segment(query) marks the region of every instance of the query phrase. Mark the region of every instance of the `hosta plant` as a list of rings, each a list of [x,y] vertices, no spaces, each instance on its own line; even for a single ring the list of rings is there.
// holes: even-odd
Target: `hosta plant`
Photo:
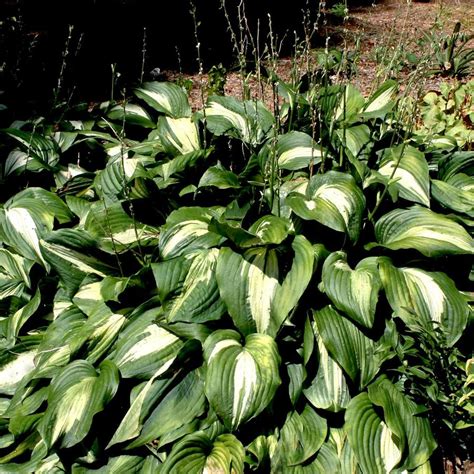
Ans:
[[[175,84],[146,83],[135,91],[135,98],[111,106],[87,120],[67,120],[51,128],[41,121],[2,130],[2,205],[0,211],[0,472],[4,472],[283,473],[429,473],[435,454],[468,456],[460,444],[456,453],[443,452],[448,431],[438,429],[437,413],[429,408],[443,405],[445,396],[460,407],[452,420],[468,423],[470,375],[459,371],[456,386],[428,384],[451,366],[431,365],[428,342],[453,363],[469,368],[466,333],[471,317],[469,285],[472,280],[473,154],[456,148],[433,154],[397,120],[396,83],[386,83],[367,100],[351,85],[311,87],[305,92],[281,83],[282,109],[272,112],[261,102],[211,96],[204,110],[192,112],[186,94]],[[418,392],[427,385],[431,406]]]

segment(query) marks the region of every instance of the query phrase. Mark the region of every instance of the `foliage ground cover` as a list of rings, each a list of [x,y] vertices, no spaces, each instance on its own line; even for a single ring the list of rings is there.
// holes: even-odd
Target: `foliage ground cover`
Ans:
[[[39,118],[16,122],[1,131],[0,284],[0,472],[149,473],[377,473],[437,472],[441,458],[466,460],[473,458],[474,367],[472,349],[474,174],[472,81],[425,94],[421,102],[400,93],[397,81],[387,80],[367,98],[348,81],[334,83],[329,69],[286,83],[269,68],[267,74],[273,108],[258,100],[210,94],[204,106],[194,111],[182,86],[165,82],[146,82],[135,89],[133,96],[102,104],[93,110],[71,109],[54,121]]]

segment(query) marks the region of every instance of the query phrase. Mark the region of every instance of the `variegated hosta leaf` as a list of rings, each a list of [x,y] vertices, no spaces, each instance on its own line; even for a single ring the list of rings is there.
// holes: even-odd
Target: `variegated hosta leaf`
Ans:
[[[31,260],[26,259],[5,249],[0,249],[0,300],[1,300],[10,296],[16,296],[21,297],[26,289],[30,287],[30,282],[29,273],[33,264]]]
[[[393,80],[388,80],[377,89],[366,102],[360,115],[364,119],[368,119],[384,117],[389,112],[392,110],[396,103],[394,97],[398,88],[398,84]]]
[[[37,353],[36,347],[29,350],[20,352],[20,348],[15,348],[15,352],[0,350],[0,394],[5,395],[14,395],[17,388],[20,384],[23,378],[35,369],[35,357]]]
[[[378,372],[386,355],[377,352],[377,344],[366,336],[352,323],[346,319],[330,306],[324,308],[313,312],[317,330],[326,348],[333,359],[340,365],[350,378],[362,388],[366,386],[375,376]]]
[[[225,305],[221,299],[219,293],[216,276],[216,267],[219,253],[218,249],[202,250],[194,257],[183,284],[182,290],[172,302],[168,308],[169,312],[167,318],[169,322],[175,322],[180,321],[184,322],[199,323],[219,319],[226,311]]]
[[[364,104],[364,98],[358,89],[349,83],[341,88],[341,92],[339,95],[339,102],[337,108],[333,111],[334,117],[333,115],[334,120],[347,123],[353,122],[355,117],[359,114]]]
[[[283,470],[278,466],[273,466],[273,458],[272,461],[272,472],[281,472],[287,474],[317,474],[327,472],[340,473],[340,462],[335,447],[326,441],[321,447],[315,456],[309,459],[306,463],[294,466],[286,466]],[[272,457],[277,458],[278,453]]]
[[[162,474],[173,474],[183,472],[191,474],[199,474],[208,473],[243,474],[244,470],[244,462],[245,452],[241,443],[236,437],[231,434],[222,434],[212,441],[204,432],[197,432],[187,436],[181,441],[174,446],[169,456],[164,463],[160,472]]]
[[[296,193],[290,194],[287,198],[287,203],[297,215],[306,220],[315,220],[334,230],[347,233],[352,242],[356,242],[359,237],[365,205],[365,197],[361,190],[356,184],[354,178],[349,174],[336,171],[331,171],[327,173],[315,175],[311,179],[307,189],[306,196]]]
[[[389,429],[397,440],[397,444],[403,451],[403,462],[400,466],[401,470],[411,470],[423,465],[427,462],[437,445],[433,437],[429,421],[426,417],[417,416],[418,407],[414,402],[403,395],[389,379],[384,376],[378,379],[368,387],[368,396],[371,402],[383,409],[385,421]]]
[[[97,239],[101,249],[111,254],[121,253],[140,245],[147,245],[159,238],[157,230],[142,224],[127,214],[123,208],[121,202],[109,204],[104,201],[97,201],[90,209],[85,219],[84,226],[85,230],[93,237]]]
[[[219,162],[216,166],[212,166],[207,169],[204,173],[200,179],[198,184],[198,188],[207,187],[215,187],[219,189],[236,189],[240,188],[240,184],[238,176],[234,173],[225,169]]]
[[[119,196],[125,196],[131,180],[138,177],[146,174],[140,159],[136,158],[129,158],[123,157],[123,158],[109,164],[102,170],[98,171],[94,181],[94,185],[100,197],[105,197],[117,201]]]
[[[144,327],[140,322],[140,318],[138,318],[137,324],[134,324],[134,330],[127,330],[126,337],[122,337],[117,343],[112,360],[117,366],[123,378],[127,378],[134,377],[147,379],[153,375],[159,368],[170,364],[175,358],[183,344],[180,339],[168,331],[154,323],[149,324]]]
[[[149,105],[158,111],[163,113],[171,117],[176,118],[189,117],[191,114],[191,109],[189,105],[187,95],[181,87],[173,83],[155,82],[149,82],[143,84],[141,87],[134,90],[135,95],[143,100]]]
[[[443,332],[449,346],[453,345],[462,335],[467,323],[470,310],[469,306],[465,298],[457,289],[454,283],[446,274],[438,272],[428,272],[420,269],[407,267],[399,268],[392,265],[389,261],[383,260],[380,264],[380,273],[387,298],[396,316],[400,317],[408,326],[414,329],[424,326],[430,328],[434,325],[439,326]]]
[[[281,429],[279,443],[277,447],[276,454],[278,461],[275,458],[274,463],[279,465],[279,469],[283,472],[290,467],[304,463],[320,449],[326,437],[327,431],[327,425],[326,420],[317,414],[315,410],[308,405],[301,412],[293,411],[288,414],[285,423]]]
[[[38,426],[38,430],[48,446],[53,446],[60,438],[62,447],[67,448],[76,445],[89,433],[94,416],[104,408],[114,396],[118,387],[119,378],[117,369],[111,361],[106,361],[101,364],[98,371],[89,363],[83,360],[76,360],[66,367],[52,380],[49,391],[47,409]]]
[[[153,440],[160,443],[162,437],[182,427],[204,413],[206,406],[203,383],[195,371],[190,372],[186,377],[174,386],[172,386],[173,379],[156,380],[165,371],[162,367],[143,387],[133,400],[131,406],[109,444],[109,446],[134,438],[127,448],[131,449],[146,444]]]
[[[458,212],[464,213],[474,218],[474,178],[463,173],[459,173],[448,178],[446,182],[438,180],[432,180],[432,195],[436,200],[448,208]]]
[[[209,224],[213,218],[218,218],[224,210],[224,208],[183,207],[170,214],[165,225],[162,229],[159,240],[160,253],[163,259],[166,260],[183,255],[198,249],[204,249],[213,247],[218,245],[225,240],[222,236],[213,232],[209,228]]]
[[[318,345],[318,356],[319,364],[316,376],[309,387],[304,390],[304,394],[314,407],[334,412],[338,412],[346,408],[351,398],[345,377],[341,368],[329,354],[320,336],[316,334]]]
[[[126,103],[122,105],[113,106],[107,114],[110,119],[119,121],[148,128],[155,128],[156,126],[151,117],[145,109],[138,105],[130,103]]]
[[[14,128],[2,130],[5,133],[15,140],[21,145],[22,151],[13,155],[9,155],[8,159],[5,166],[5,174],[8,175],[14,172],[18,173],[20,172],[31,171],[35,172],[43,170],[53,170],[57,164],[59,159],[59,148],[56,142],[49,136],[44,136],[37,133],[24,131]]]
[[[29,259],[42,264],[46,269],[50,269],[42,254],[39,241],[40,237],[49,231],[44,224],[32,215],[30,211],[21,207],[16,207],[11,209],[0,209],[0,239],[6,244],[12,247],[21,255]]]
[[[407,209],[395,209],[378,220],[375,226],[375,234],[379,244],[392,250],[405,249],[415,249],[427,257],[434,257],[452,254],[474,254],[474,241],[462,226],[442,215],[418,206]],[[375,245],[370,243],[369,248]]]
[[[346,411],[344,428],[347,433],[350,445],[364,474],[385,474],[391,472],[401,461],[404,447],[400,447],[396,434],[392,432],[385,422],[379,417],[366,392],[363,392],[352,399]]]
[[[275,250],[261,247],[249,250],[242,256],[228,248],[221,249],[218,260],[216,274],[221,297],[224,301],[235,324],[244,335],[254,332],[265,333],[275,337],[291,310],[295,307],[310,281],[313,272],[314,252],[312,247],[303,235],[299,235],[293,240],[294,259],[290,270],[281,284],[277,281],[279,274],[277,256]]]
[[[239,425],[261,413],[271,401],[281,381],[279,375],[279,368],[280,358],[275,341],[269,336],[262,334],[249,334],[242,346],[240,334],[232,330],[218,330],[209,336],[204,345],[204,354],[207,367],[205,386],[206,395],[212,407],[222,419],[227,427],[232,430],[237,429]]]
[[[240,101],[234,97],[214,96],[209,98],[208,103],[205,109],[206,125],[209,130],[217,136],[226,135],[237,138],[250,145],[256,145],[264,141],[274,122],[274,118],[272,114],[261,101]]]
[[[360,474],[361,472],[353,451],[347,439],[347,434],[343,428],[336,428],[332,427],[329,432],[328,441],[336,450],[337,456],[340,462],[340,474]]]
[[[390,180],[389,185],[398,191],[400,196],[404,199],[422,204],[429,207],[430,203],[430,183],[428,165],[423,153],[410,145],[402,144],[396,147],[384,150],[378,173]]]
[[[294,170],[306,168],[311,165],[320,164],[323,151],[319,145],[318,146],[311,136],[305,133],[296,131],[292,131],[278,137],[276,153],[279,168],[289,170]]]
[[[197,126],[195,122],[190,118],[186,117],[180,118],[173,118],[161,116],[158,121],[157,133],[160,139],[161,144],[166,152],[173,156],[182,155],[200,150],[200,144]]]
[[[360,261],[355,270],[352,270],[347,262],[347,256],[345,252],[339,251],[331,254],[324,262],[322,273],[322,280],[324,287],[324,291],[338,309],[344,312],[356,322],[366,327],[371,328],[374,323],[375,313],[380,285],[380,281],[377,270],[372,266],[364,266],[367,259]]]
[[[5,348],[10,349],[14,346],[22,328],[26,323],[35,313],[39,308],[41,301],[40,289],[37,289],[34,296],[22,307],[6,318],[2,325],[0,333],[0,350]]]

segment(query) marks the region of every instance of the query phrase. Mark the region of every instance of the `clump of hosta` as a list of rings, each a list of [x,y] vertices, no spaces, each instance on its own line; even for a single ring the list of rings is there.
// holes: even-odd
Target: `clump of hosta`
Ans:
[[[136,99],[110,106],[106,116],[87,121],[64,121],[53,130],[42,123],[3,130],[3,202],[0,209],[0,472],[26,472],[293,473],[348,472],[375,473],[428,472],[435,455],[467,457],[463,429],[468,427],[470,373],[465,336],[472,315],[468,291],[472,278],[474,186],[473,153],[461,150],[458,142],[437,150],[398,119],[395,82],[387,82],[367,100],[351,85],[310,87],[304,94],[281,82],[284,102],[277,120],[263,103],[219,96],[210,97],[204,111],[192,112],[183,89],[170,83],[147,83],[135,91]],[[444,369],[461,366],[461,383],[429,385],[422,380],[450,380]],[[448,365],[438,365],[426,347],[437,347]],[[448,403],[458,409],[432,410]],[[443,452],[442,446],[450,446],[457,452]],[[451,433],[438,427],[452,425]]]

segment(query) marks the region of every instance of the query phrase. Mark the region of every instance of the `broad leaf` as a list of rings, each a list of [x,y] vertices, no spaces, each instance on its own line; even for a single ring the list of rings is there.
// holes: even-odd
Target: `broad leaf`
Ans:
[[[224,209],[220,208],[212,208],[206,209],[198,207],[184,207],[171,213],[168,218],[166,224],[163,228],[159,239],[160,253],[163,259],[167,260],[171,258],[177,257],[198,249],[210,248],[218,245],[223,242],[224,238],[209,229],[209,225],[212,219],[219,216]]]
[[[407,209],[395,209],[378,220],[375,226],[375,234],[379,244],[392,250],[405,249],[415,249],[427,257],[435,257],[453,254],[474,254],[474,241],[462,226],[442,215],[418,206]],[[375,245],[370,243],[369,248]]]
[[[277,450],[278,455],[280,459],[280,465],[282,470],[305,462],[319,450],[325,440],[327,432],[327,424],[325,419],[320,416],[308,404],[301,412],[293,411],[289,413],[283,426],[280,432],[280,438]]]
[[[262,334],[249,334],[242,345],[240,335],[234,330],[218,330],[208,337],[204,345],[204,354],[207,365],[205,388],[206,395],[212,407],[221,418],[229,429],[234,430],[241,424],[258,415],[271,401],[280,383],[279,370],[280,357],[275,341],[269,336]]]
[[[341,368],[329,354],[320,336],[316,334],[319,354],[318,353],[319,364],[316,376],[309,387],[304,390],[304,395],[314,407],[334,412],[338,412],[346,408],[350,400],[349,389],[343,372]]]
[[[306,168],[321,162],[321,157],[323,152],[321,148],[308,134],[296,131],[292,131],[278,137],[276,152],[279,168],[287,170],[294,170]]]
[[[296,193],[290,194],[287,198],[287,203],[297,215],[306,220],[315,220],[329,227],[334,230],[347,233],[352,242],[356,242],[359,238],[362,222],[362,218],[365,207],[365,197],[352,176],[348,174],[335,171],[331,171],[325,174],[315,176],[311,179],[307,189],[306,196]]]
[[[173,118],[161,116],[158,121],[157,134],[164,149],[168,153],[173,156],[182,155],[200,150],[200,145],[198,131],[196,124],[192,119],[187,117],[179,118]]]
[[[474,218],[474,178],[461,173],[449,177],[446,182],[438,180],[432,180],[432,195],[436,200],[448,208],[458,212],[464,213]]]
[[[427,272],[421,269],[405,267],[399,268],[392,265],[389,261],[383,260],[380,264],[380,273],[387,298],[396,316],[400,317],[408,326],[414,329],[424,326],[429,329],[434,325],[439,326],[446,337],[446,342],[450,347],[460,338],[467,324],[470,311],[469,306],[463,295],[458,291],[454,283],[446,274],[438,272]]]
[[[182,88],[175,84],[171,83],[149,82],[144,84],[139,88],[135,89],[134,93],[138,97],[142,99],[149,105],[158,111],[175,118],[189,117],[191,115],[191,111],[186,94]]]
[[[174,446],[169,456],[164,463],[160,472],[162,474],[172,474],[182,472],[193,474],[212,473],[243,474],[244,470],[244,461],[245,451],[240,441],[234,436],[230,434],[225,434],[218,436],[213,442],[204,432],[197,432],[186,437]]]
[[[402,144],[399,146],[385,150],[378,171],[381,175],[390,180],[388,185],[398,190],[400,196],[405,199],[422,204],[429,207],[430,203],[430,185],[428,165],[422,152],[410,145]]]
[[[274,118],[270,111],[259,101],[240,101],[232,97],[213,96],[209,98],[205,111],[206,125],[209,130],[216,135],[227,135],[240,139],[245,143],[251,145],[256,145],[264,141],[273,124]]]
[[[361,260],[354,271],[351,269],[346,260],[348,256],[343,252],[333,252],[324,262],[322,273],[322,280],[325,292],[334,304],[336,308],[344,312],[356,322],[366,327],[371,328],[374,323],[375,313],[380,285],[380,280],[376,271],[373,267],[368,267],[364,265],[369,259]]]
[[[145,109],[138,105],[130,103],[125,103],[122,105],[117,105],[112,108],[107,114],[110,119],[124,122],[130,124],[141,126],[147,128],[155,128],[156,124],[153,122],[151,117]]]
[[[48,446],[52,446],[61,438],[61,447],[71,447],[82,441],[89,432],[94,415],[103,410],[108,403],[114,396],[118,386],[118,371],[112,362],[106,361],[101,364],[98,373],[87,361],[77,360],[65,368],[52,380],[48,397],[48,407],[38,426],[38,430]]]
[[[313,314],[317,330],[326,348],[331,356],[343,369],[353,382],[357,383],[361,389],[364,387],[373,379],[380,369],[385,356],[381,353],[377,352],[377,347],[376,343],[363,334],[357,327],[342,316],[335,310],[330,305],[318,311],[314,311]]]
[[[277,256],[275,250],[266,248],[257,248],[249,250],[242,256],[228,248],[221,249],[217,265],[216,275],[220,293],[235,324],[245,335],[255,331],[275,336],[290,312],[298,302],[309,283],[313,271],[314,253],[310,243],[302,236],[298,236],[293,240],[294,259],[290,270],[281,284],[278,280],[279,274]]]
[[[33,264],[31,260],[26,259],[17,254],[12,253],[5,249],[0,249],[0,300],[12,296],[17,296],[21,297],[24,293],[26,289],[30,287],[30,282],[29,273]]]

